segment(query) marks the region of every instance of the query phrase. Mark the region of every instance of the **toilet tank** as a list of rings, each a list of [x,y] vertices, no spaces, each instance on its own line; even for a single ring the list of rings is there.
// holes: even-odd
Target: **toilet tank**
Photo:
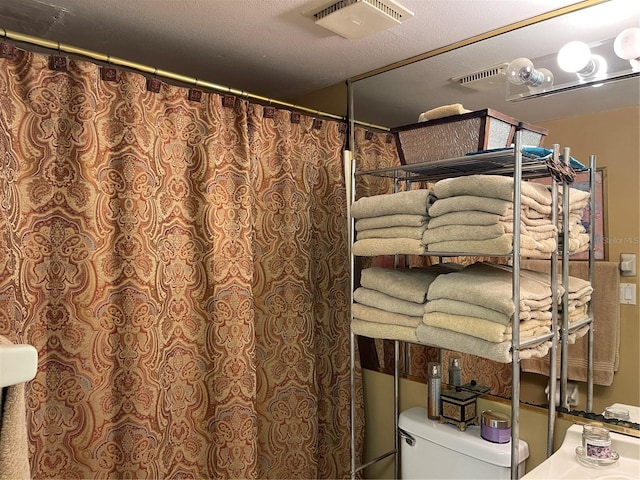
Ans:
[[[401,478],[406,479],[510,479],[511,453],[511,442],[502,444],[492,443],[481,438],[479,426],[474,425],[468,426],[464,432],[454,425],[441,423],[428,419],[426,409],[421,407],[414,407],[401,413],[399,419],[399,428],[413,439],[413,446],[404,438],[400,438],[400,464]],[[525,460],[529,455],[528,443],[520,439],[519,444],[519,452],[518,479],[524,475]]]

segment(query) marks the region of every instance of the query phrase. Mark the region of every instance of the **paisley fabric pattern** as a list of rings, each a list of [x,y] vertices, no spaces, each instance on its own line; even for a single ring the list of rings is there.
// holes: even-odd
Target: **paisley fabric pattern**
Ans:
[[[349,281],[345,182],[341,154],[345,138],[338,123],[300,116],[292,123],[290,112],[278,111],[273,119],[263,115],[263,108],[238,99],[228,108],[219,94],[204,93],[201,101],[188,101],[186,89],[164,84],[158,94],[147,91],[143,75],[121,71],[116,82],[101,81],[98,65],[70,59],[67,72],[49,70],[47,56],[21,51],[12,59],[0,59],[0,245],[0,334],[35,346],[39,353],[39,371],[27,389],[31,468],[35,478],[343,478],[350,472]],[[358,375],[357,394],[362,398]]]

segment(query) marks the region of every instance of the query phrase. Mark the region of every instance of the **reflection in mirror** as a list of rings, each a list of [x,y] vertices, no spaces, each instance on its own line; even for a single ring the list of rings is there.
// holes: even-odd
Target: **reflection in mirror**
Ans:
[[[416,123],[421,113],[445,105],[459,104],[472,111],[490,108],[528,123],[542,122],[565,117],[640,105],[639,71],[632,62],[611,56],[610,62],[624,78],[599,85],[581,83],[578,74],[573,82],[557,65],[557,55],[563,46],[573,40],[580,40],[592,46],[605,45],[609,51],[614,39],[626,29],[637,28],[640,15],[640,3],[628,0],[612,0],[509,31],[433,56],[423,55],[419,61],[404,63],[401,67],[361,76],[351,83],[352,117],[362,124],[370,124],[369,128],[357,128],[354,133],[354,155],[356,159],[356,170],[368,170],[396,165],[400,162],[397,148],[388,130]],[[491,394],[507,397],[511,391],[511,364],[483,363],[473,356],[462,356],[462,383],[473,381],[489,387]],[[518,90],[506,80],[506,70],[510,62],[519,57],[534,59],[538,67],[552,71],[557,89],[553,92]],[[443,379],[448,377],[447,367],[451,352],[414,344],[406,344],[401,350],[400,373],[423,382],[427,378],[426,368],[428,361],[440,361],[443,366]],[[363,366],[393,374],[394,341],[358,338]],[[356,178],[358,195],[365,196],[393,192],[396,187],[391,179],[362,176]],[[547,377],[531,375],[529,386],[521,391],[522,401],[544,406],[548,401],[544,394]],[[476,72],[491,71],[498,66],[498,75],[483,84],[469,86],[453,80]],[[474,261],[478,258],[455,259],[461,262]],[[395,262],[391,257],[382,262]]]
[[[356,120],[390,128],[415,123],[422,112],[441,106],[459,103],[469,110],[493,109],[529,123],[634,105],[638,105],[638,71],[633,72],[628,61],[619,59],[612,50],[607,56],[608,63],[630,67],[624,72],[632,77],[597,87],[588,86],[561,93],[561,97],[553,95],[513,102],[507,101],[507,84],[504,70],[489,82],[479,85],[463,86],[450,79],[488,70],[497,65],[507,65],[516,58],[525,57],[530,59],[555,58],[562,47],[571,41],[579,40],[590,45],[612,39],[628,28],[638,27],[640,3],[630,0],[613,0],[508,32],[388,71],[355,81],[352,85],[354,109],[353,115]],[[544,66],[552,71],[559,85],[566,86],[568,74],[546,59]],[[582,85],[576,75],[574,85]]]

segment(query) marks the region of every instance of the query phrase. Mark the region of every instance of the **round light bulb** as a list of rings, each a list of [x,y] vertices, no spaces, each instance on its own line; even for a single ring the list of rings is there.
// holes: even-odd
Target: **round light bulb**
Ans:
[[[557,61],[560,68],[564,71],[574,73],[580,71],[588,65],[591,56],[591,52],[589,47],[586,43],[578,41],[572,41],[563,46],[558,52]]]
[[[521,85],[526,83],[534,69],[533,63],[528,58],[520,57],[510,62],[506,70],[506,75],[509,82],[515,85]]]
[[[640,58],[640,27],[632,27],[624,30],[617,35],[614,41],[614,51],[618,57],[627,60],[631,60]]]
[[[540,68],[539,67],[538,72],[544,76],[542,82],[537,88],[541,90],[545,90],[553,86],[554,78],[553,73],[549,70],[545,68]]]

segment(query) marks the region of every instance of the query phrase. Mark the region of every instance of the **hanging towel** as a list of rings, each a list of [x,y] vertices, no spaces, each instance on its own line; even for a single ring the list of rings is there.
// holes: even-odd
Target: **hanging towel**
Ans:
[[[595,271],[592,297],[594,302],[594,354],[593,377],[594,384],[608,386],[613,383],[614,372],[618,371],[619,359],[620,325],[619,304],[619,262],[596,261],[595,266]],[[587,381],[587,337],[584,331],[576,334],[577,337],[582,333],[583,337],[576,340],[574,344],[569,346],[568,379],[578,381]],[[522,362],[522,369],[526,372],[548,375],[549,369],[549,357]],[[569,264],[569,275],[575,277],[588,280],[588,262],[574,261]],[[547,271],[550,262],[526,260],[521,263],[520,267]]]
[[[25,384],[21,383],[0,389],[0,480],[21,480],[30,478],[30,469],[28,453],[28,443],[26,419],[25,390]],[[0,336],[0,343],[12,344],[7,338]]]

